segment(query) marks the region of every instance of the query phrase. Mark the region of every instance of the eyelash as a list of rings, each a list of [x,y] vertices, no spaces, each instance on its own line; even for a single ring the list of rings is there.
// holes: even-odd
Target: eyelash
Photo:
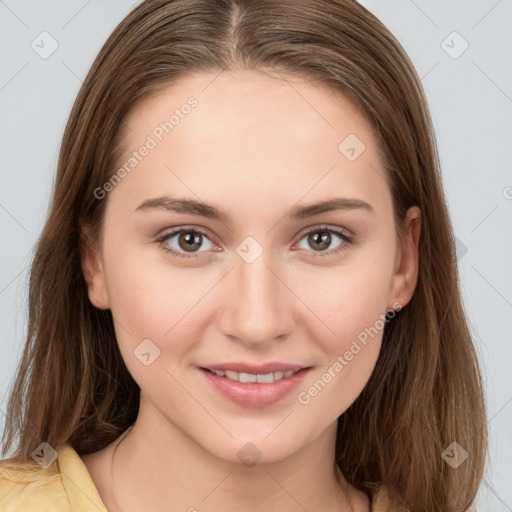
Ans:
[[[349,245],[353,244],[355,240],[355,236],[346,233],[338,229],[325,226],[318,226],[302,234],[299,241],[310,234],[320,232],[326,232],[333,233],[342,239],[344,243],[341,244],[338,248],[325,251],[315,252],[313,258],[320,256],[320,257],[331,256],[347,249]],[[211,241],[207,233],[200,229],[196,228],[182,228],[166,233],[156,240],[157,245],[165,252],[181,258],[195,258],[199,256],[197,254],[187,254],[179,252],[165,244],[164,242],[175,235],[182,233],[199,233]]]

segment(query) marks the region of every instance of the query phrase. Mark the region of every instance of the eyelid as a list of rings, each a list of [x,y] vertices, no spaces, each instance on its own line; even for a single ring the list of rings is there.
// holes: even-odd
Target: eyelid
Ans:
[[[220,245],[212,235],[204,228],[193,225],[180,225],[175,227],[166,229],[156,236],[158,238],[169,237],[183,231],[194,231],[203,235],[218,246]],[[317,230],[319,231],[323,229],[327,230],[340,231],[346,236],[355,238],[355,233],[344,227],[325,224],[313,224],[313,225],[303,228],[297,236],[299,240],[312,231]]]
[[[193,232],[198,233],[202,235],[210,241],[214,246],[218,247],[220,246],[210,234],[206,229],[195,226],[189,225],[181,225],[173,228],[169,228],[163,231],[157,236],[155,241],[162,246],[164,245],[164,241],[171,237],[173,237],[183,232]],[[190,256],[193,257],[195,253],[191,253]],[[170,252],[175,251],[171,247]],[[182,253],[187,257],[186,253]]]
[[[340,254],[356,243],[357,239],[355,234],[351,231],[345,228],[337,226],[332,226],[325,224],[318,224],[309,227],[302,231],[298,238],[298,243],[306,236],[312,233],[326,231],[334,234],[342,240],[342,244],[336,248],[325,251],[307,251],[313,254],[312,255],[313,258],[320,257],[328,257]]]
[[[342,252],[356,241],[356,236],[352,231],[340,226],[333,226],[326,224],[315,224],[301,230],[294,245],[295,247],[307,234],[323,231],[327,231],[333,233],[344,241],[340,248],[332,249],[325,251],[308,251],[313,253],[313,257],[320,256],[329,256],[336,253]],[[195,232],[200,234],[209,240],[216,248],[221,247],[210,234],[203,228],[191,225],[181,225],[176,227],[165,230],[158,236],[155,242],[166,252],[174,254],[178,257],[187,258],[197,258],[199,254],[204,253],[208,257],[208,251],[200,251],[196,253],[192,253],[188,254],[184,252],[179,252],[163,243],[169,238],[177,235],[183,232]]]
[[[324,230],[331,231],[337,231],[341,232],[348,238],[355,238],[355,233],[348,229],[344,227],[334,225],[326,224],[314,224],[310,226],[303,229],[298,236],[300,241],[303,236],[312,232]]]

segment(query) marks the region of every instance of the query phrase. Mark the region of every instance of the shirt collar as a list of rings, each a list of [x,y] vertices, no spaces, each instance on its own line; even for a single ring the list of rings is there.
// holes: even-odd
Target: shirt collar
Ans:
[[[61,477],[65,490],[70,502],[72,512],[108,512],[100,497],[96,487],[84,463],[74,449],[69,443],[65,443],[58,451],[58,461]]]

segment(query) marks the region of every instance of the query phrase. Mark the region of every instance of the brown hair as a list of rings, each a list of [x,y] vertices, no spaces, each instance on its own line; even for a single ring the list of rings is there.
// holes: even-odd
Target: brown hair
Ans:
[[[444,196],[434,131],[421,83],[405,51],[378,19],[354,0],[146,0],[125,17],[107,40],[93,64],[76,99],[64,132],[50,212],[35,251],[30,275],[28,333],[22,358],[9,400],[3,448],[4,456],[19,435],[16,458],[23,462],[43,440],[56,447],[68,441],[80,455],[103,449],[136,421],[141,392],[124,364],[117,345],[111,312],[97,309],[90,303],[80,261],[82,223],[91,226],[93,240],[100,236],[106,201],[96,199],[94,191],[112,176],[121,144],[123,119],[137,102],[189,72],[218,72],[224,69],[270,69],[316,80],[349,98],[369,120],[380,143],[385,167],[389,172],[397,234],[401,234],[403,217],[412,204],[422,209],[418,285],[411,300],[385,328],[381,351],[374,371],[362,393],[338,421],[336,461],[349,483],[369,494],[384,483],[394,504],[412,511],[466,511],[476,496],[483,475],[487,452],[487,422],[480,370],[459,289],[454,236]],[[442,459],[441,454],[455,440],[470,454],[467,460],[455,470]]]

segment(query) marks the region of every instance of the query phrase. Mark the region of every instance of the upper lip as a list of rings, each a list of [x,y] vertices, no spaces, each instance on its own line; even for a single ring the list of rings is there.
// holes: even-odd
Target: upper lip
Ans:
[[[280,371],[284,372],[292,370],[297,371],[304,368],[309,368],[308,366],[291,364],[278,362],[272,362],[260,365],[256,365],[243,362],[233,362],[231,363],[224,363],[214,364],[201,367],[210,370],[217,370],[226,371],[228,370],[252,374],[266,374]]]

